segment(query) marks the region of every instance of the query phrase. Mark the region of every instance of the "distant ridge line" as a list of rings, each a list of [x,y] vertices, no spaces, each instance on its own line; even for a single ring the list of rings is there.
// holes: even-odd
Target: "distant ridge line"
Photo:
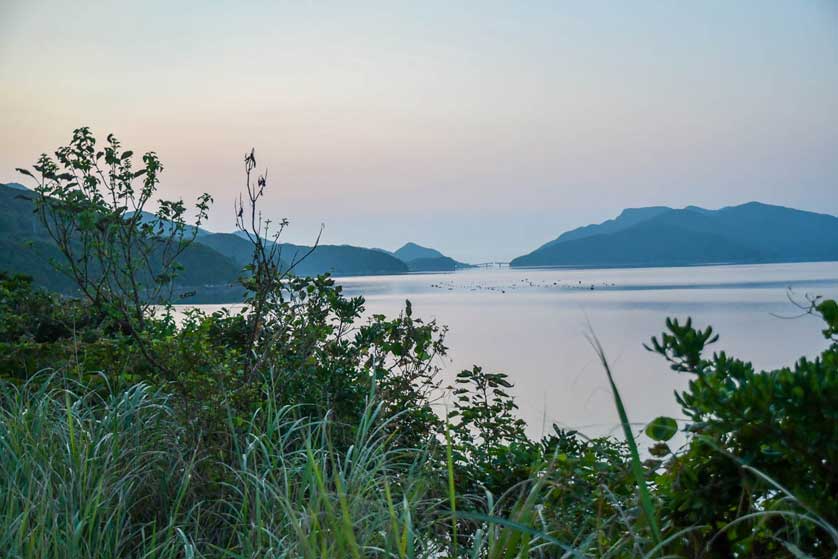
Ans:
[[[661,206],[625,209],[616,218],[570,230],[529,253],[513,259],[510,267],[573,267],[590,268],[682,266],[720,264],[747,264],[820,261],[838,261],[838,216],[755,202],[711,210],[693,206],[677,209]]]

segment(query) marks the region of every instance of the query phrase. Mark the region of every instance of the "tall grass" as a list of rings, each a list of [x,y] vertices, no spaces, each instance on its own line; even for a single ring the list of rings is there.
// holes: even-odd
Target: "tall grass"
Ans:
[[[638,495],[640,506],[652,536],[655,545],[660,545],[662,540],[656,513],[647,484],[646,475],[644,468],[640,460],[639,451],[626,410],[619,391],[614,380],[610,366],[603,347],[592,331],[588,338],[596,353],[607,376],[624,435],[631,454],[631,468],[638,491]]]
[[[93,558],[135,555],[151,558],[179,557],[189,542],[175,518],[189,519],[181,508],[189,481],[189,463],[180,461],[177,451],[178,429],[171,420],[166,397],[141,384],[117,394],[103,395],[58,375],[39,375],[21,388],[3,383],[0,413],[0,548],[5,557],[64,557]]]
[[[668,545],[684,536],[684,532],[649,538],[650,524],[634,523],[632,514],[603,521],[624,524],[620,537],[604,546],[595,533],[578,535],[574,542],[560,542],[542,508],[555,484],[562,484],[549,463],[534,468],[532,477],[511,493],[511,502],[497,503],[508,496],[455,494],[452,463],[434,464],[428,449],[400,448],[391,440],[389,425],[393,418],[381,417],[381,408],[371,403],[356,429],[353,442],[347,448],[335,449],[332,420],[305,418],[300,408],[265,406],[242,427],[221,426],[234,441],[233,458],[214,465],[221,482],[196,490],[199,469],[193,458],[201,449],[188,448],[165,394],[141,384],[113,393],[105,383],[82,384],[57,374],[41,374],[22,387],[2,384],[0,393],[0,556],[14,558],[260,558],[443,558],[660,557]],[[638,497],[638,507],[648,519],[656,516]],[[833,527],[823,526],[838,541]],[[459,510],[458,502],[472,505]]]
[[[225,504],[225,519],[233,537],[225,557],[364,557],[373,556],[406,557],[426,556],[432,551],[423,549],[424,538],[417,537],[415,520],[422,517],[419,508],[432,509],[433,503],[424,501],[427,484],[421,475],[423,454],[393,447],[387,433],[388,420],[380,417],[380,407],[371,406],[363,417],[352,445],[344,452],[337,452],[332,445],[329,420],[298,419],[294,408],[280,408],[267,417],[252,421],[245,436],[246,445],[238,463],[231,466],[232,481],[229,489],[234,498]]]

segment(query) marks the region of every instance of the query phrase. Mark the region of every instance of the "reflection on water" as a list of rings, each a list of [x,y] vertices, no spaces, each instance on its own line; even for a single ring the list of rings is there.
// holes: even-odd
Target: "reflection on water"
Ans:
[[[779,318],[800,313],[789,301],[789,294],[802,300],[805,294],[838,297],[838,263],[794,264],[669,268],[580,270],[570,269],[480,269],[441,274],[340,278],[347,295],[364,294],[368,312],[395,315],[410,298],[415,314],[427,319],[434,318],[449,326],[450,360],[444,363],[446,377],[452,380],[457,371],[477,363],[489,370],[506,371],[514,383],[521,414],[537,437],[554,422],[593,435],[614,432],[617,419],[604,373],[585,336],[592,328],[606,350],[631,420],[639,425],[659,415],[681,416],[672,392],[685,386],[689,376],[671,371],[663,359],[644,350],[641,344],[662,331],[666,316],[682,317],[691,316],[700,327],[711,323],[722,338],[715,348],[751,360],[758,369],[790,364],[801,355],[813,356],[826,347],[820,320],[810,316],[794,319]]]

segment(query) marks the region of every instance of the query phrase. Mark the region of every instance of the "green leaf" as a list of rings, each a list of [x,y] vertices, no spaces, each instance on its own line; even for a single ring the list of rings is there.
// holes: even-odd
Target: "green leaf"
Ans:
[[[652,440],[662,442],[668,441],[677,433],[678,429],[676,421],[670,417],[660,416],[655,419],[648,424],[645,430],[645,432]]]
[[[638,449],[627,414],[603,349],[598,339],[592,334],[589,339],[599,358],[608,378],[617,411],[620,418],[627,444],[628,444],[631,457],[630,464],[637,486],[640,504],[650,528],[655,542],[659,544],[662,540],[655,510],[653,506],[643,467],[640,461]]]
[[[659,458],[663,457],[671,453],[671,450],[668,445],[664,442],[659,442],[649,448],[649,453],[653,456]]]

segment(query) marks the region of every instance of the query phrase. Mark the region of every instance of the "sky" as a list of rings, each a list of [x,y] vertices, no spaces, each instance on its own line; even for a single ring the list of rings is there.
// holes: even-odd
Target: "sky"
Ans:
[[[458,2],[184,1],[123,2],[0,0],[0,182],[27,182],[13,170],[68,142],[75,127],[88,125],[102,141],[111,131],[136,152],[155,150],[164,162],[160,196],[189,200],[206,191],[216,199],[208,228],[218,231],[233,230],[233,201],[243,187],[243,155],[255,146],[259,169],[268,169],[269,186],[262,209],[267,216],[291,219],[287,241],[310,242],[323,222],[323,243],[396,248],[410,240],[468,262],[505,261],[530,251],[568,229],[616,216],[623,208],[653,205],[721,207],[755,200],[838,215],[838,3],[834,0],[655,2],[467,1]]]

